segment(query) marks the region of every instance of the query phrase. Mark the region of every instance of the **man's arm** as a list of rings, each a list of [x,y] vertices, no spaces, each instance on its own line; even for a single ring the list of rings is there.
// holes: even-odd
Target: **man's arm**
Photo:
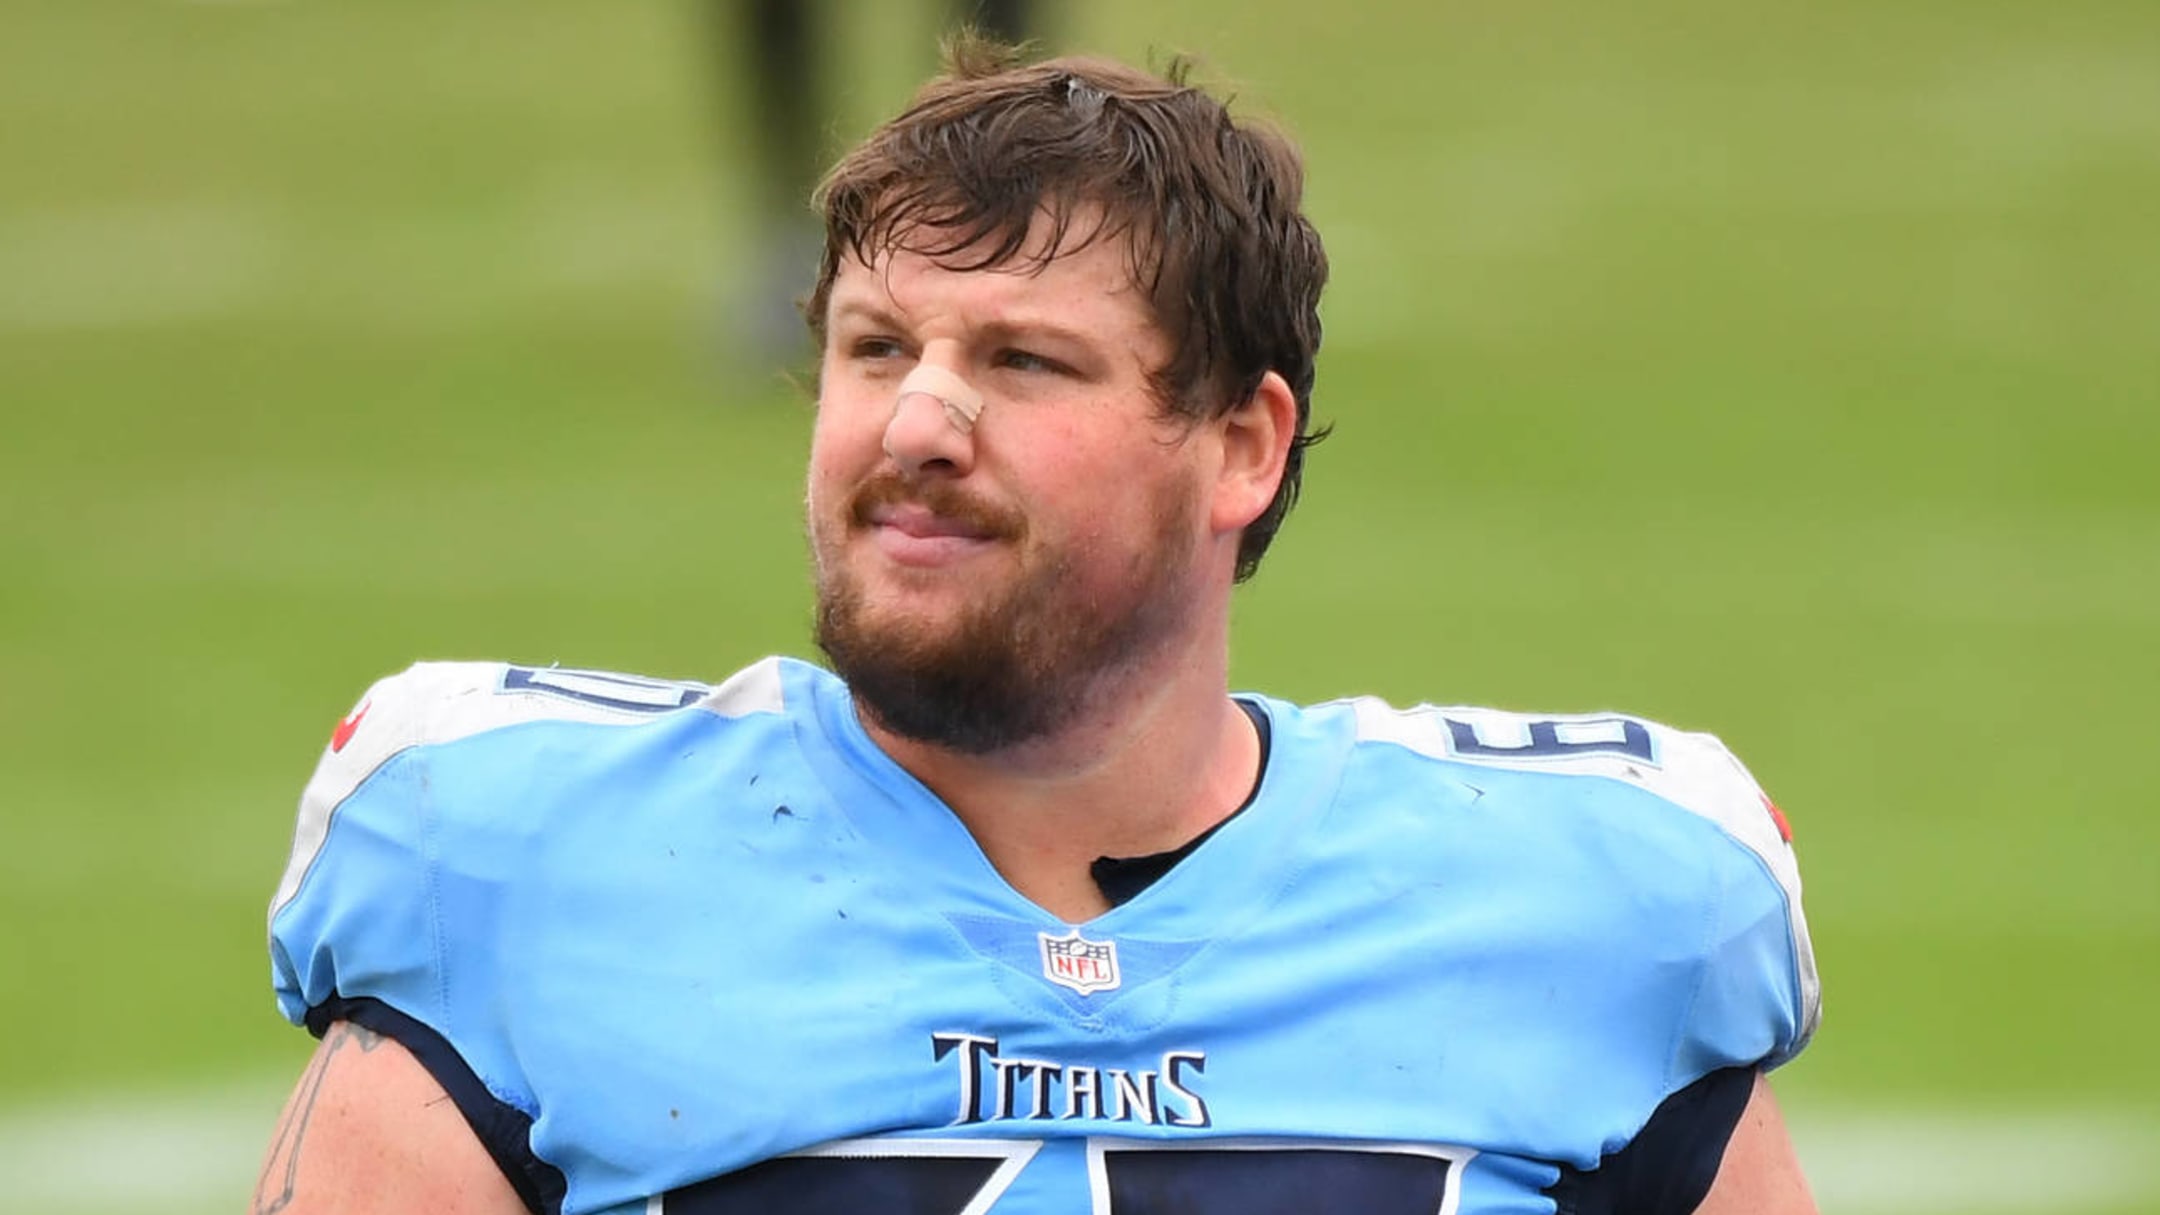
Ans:
[[[1817,1215],[1817,1208],[1808,1187],[1780,1111],[1766,1079],[1759,1071],[1754,1078],[1752,1094],[1729,1140],[1716,1179],[1695,1215]]]
[[[439,1083],[399,1043],[348,1021],[331,1025],[282,1113],[251,1208],[252,1215],[400,1215],[423,1211],[436,1215],[526,1215],[526,1208]]]

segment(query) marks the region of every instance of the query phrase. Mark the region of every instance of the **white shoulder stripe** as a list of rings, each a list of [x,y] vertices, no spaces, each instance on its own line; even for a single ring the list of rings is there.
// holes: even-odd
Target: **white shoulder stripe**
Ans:
[[[710,691],[699,703],[700,707],[725,717],[740,717],[755,713],[779,713],[785,711],[785,697],[782,679],[782,664],[778,658],[767,658],[740,671]]]

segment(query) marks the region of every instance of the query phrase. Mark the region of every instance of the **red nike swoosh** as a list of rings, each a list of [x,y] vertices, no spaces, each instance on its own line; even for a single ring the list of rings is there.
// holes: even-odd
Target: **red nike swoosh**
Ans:
[[[1786,817],[1766,794],[1762,794],[1761,799],[1779,832],[1783,841],[1789,844],[1793,842],[1793,835],[1791,827]]]
[[[364,702],[349,715],[340,721],[333,731],[330,748],[333,753],[341,752],[356,732],[362,720],[371,706],[371,699]]]

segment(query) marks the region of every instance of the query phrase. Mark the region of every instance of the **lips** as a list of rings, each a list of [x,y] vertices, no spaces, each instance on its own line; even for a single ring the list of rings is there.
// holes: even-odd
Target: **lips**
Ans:
[[[924,569],[946,568],[974,558],[1022,535],[1023,526],[1017,513],[1001,510],[945,481],[911,483],[898,477],[880,477],[864,485],[851,503],[850,520],[872,547],[894,565]]]
[[[867,522],[872,526],[891,530],[912,539],[939,539],[986,540],[994,538],[989,528],[965,518],[940,514],[920,505],[910,504],[887,504],[874,507],[868,512]]]
[[[1001,509],[941,480],[915,484],[897,476],[880,476],[864,484],[850,503],[849,518],[856,527],[915,540],[972,542],[1016,540],[1025,529],[1018,513]]]
[[[965,519],[936,513],[920,506],[890,505],[869,511],[869,537],[876,550],[897,566],[934,569],[949,567],[990,550],[998,542],[984,528]]]

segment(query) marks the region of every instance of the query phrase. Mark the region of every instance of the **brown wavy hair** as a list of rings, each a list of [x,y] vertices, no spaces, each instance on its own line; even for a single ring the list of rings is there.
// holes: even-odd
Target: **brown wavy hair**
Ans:
[[[821,349],[831,288],[844,257],[871,265],[879,254],[905,250],[969,272],[1031,258],[1040,264],[1099,239],[1123,239],[1134,283],[1147,293],[1156,323],[1173,339],[1173,357],[1151,376],[1164,413],[1199,421],[1245,405],[1268,370],[1281,374],[1296,397],[1297,428],[1276,498],[1241,536],[1235,577],[1249,579],[1299,493],[1306,449],[1326,435],[1311,428],[1311,397],[1321,333],[1318,304],[1329,268],[1319,235],[1301,211],[1304,164],[1292,141],[1269,125],[1233,117],[1224,103],[1188,82],[1190,62],[1175,60],[1161,78],[1103,58],[1065,57],[1024,65],[1019,50],[964,33],[946,42],[944,71],[919,90],[910,106],[838,162],[815,194],[827,230],[819,275],[803,311]],[[1030,250],[1026,238],[1038,215],[1047,217],[1054,239]]]

